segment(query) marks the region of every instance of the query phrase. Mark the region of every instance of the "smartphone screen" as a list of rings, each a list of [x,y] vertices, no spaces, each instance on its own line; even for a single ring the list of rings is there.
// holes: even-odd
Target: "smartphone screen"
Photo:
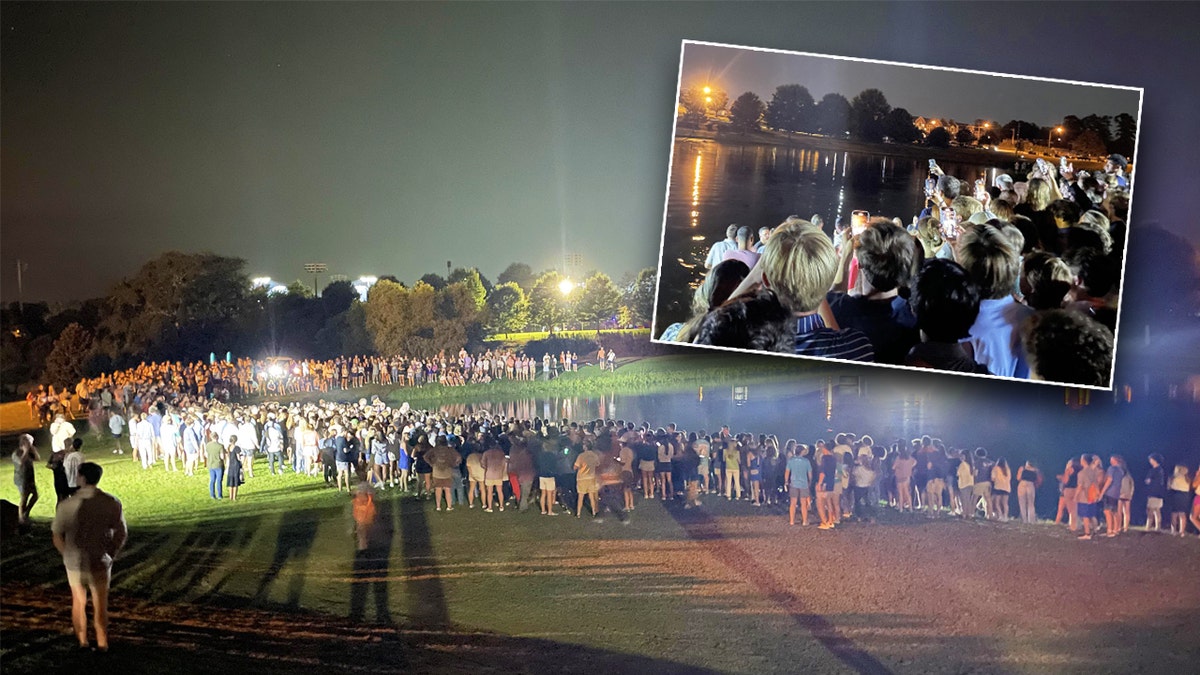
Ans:
[[[957,215],[953,208],[944,208],[940,210],[940,225],[943,236],[950,239],[955,239],[957,236]]]
[[[986,189],[984,184],[984,180],[985,179],[981,178],[975,181],[975,193],[974,195],[975,199],[982,201],[986,198]]]
[[[865,231],[870,216],[869,212],[862,210],[856,210],[852,212],[851,219],[851,229],[853,235],[858,235]]]

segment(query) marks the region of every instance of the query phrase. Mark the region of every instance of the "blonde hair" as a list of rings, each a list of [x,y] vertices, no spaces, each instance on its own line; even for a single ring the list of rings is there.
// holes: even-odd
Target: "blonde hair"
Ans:
[[[830,239],[819,229],[807,221],[798,221],[782,225],[774,231],[765,248],[760,261],[763,277],[769,287],[776,292],[781,303],[794,313],[812,311],[818,307],[832,286],[836,273],[836,253]]]
[[[1028,186],[1024,203],[1029,205],[1035,211],[1041,211],[1046,209],[1053,200],[1050,183],[1041,178],[1033,178],[1028,181]]]
[[[962,221],[966,221],[972,216],[983,211],[982,203],[970,196],[960,195],[952,200],[951,207],[956,213]]]
[[[979,287],[982,299],[998,299],[1013,294],[1018,274],[1018,258],[1010,240],[997,226],[1000,221],[993,220],[967,229],[960,238],[957,253],[958,261],[964,268]]]
[[[1070,288],[1073,276],[1068,265],[1060,258],[1046,251],[1035,251],[1025,256],[1023,263],[1021,288],[1026,297],[1027,304],[1036,309],[1047,309],[1061,306],[1063,299]]]
[[[1111,252],[1113,242],[1112,237],[1109,231],[1110,222],[1107,216],[1097,210],[1093,209],[1083,213],[1074,227],[1076,227],[1095,233],[1099,238],[1103,247],[1103,253],[1106,255]]]
[[[944,242],[940,229],[940,222],[936,217],[930,216],[924,216],[918,221],[917,230],[917,238],[922,246],[926,259],[930,259],[935,257],[938,250],[943,246]]]

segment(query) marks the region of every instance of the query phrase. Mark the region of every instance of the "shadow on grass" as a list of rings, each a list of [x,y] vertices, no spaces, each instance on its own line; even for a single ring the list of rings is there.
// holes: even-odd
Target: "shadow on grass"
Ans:
[[[747,580],[772,602],[786,611],[794,622],[814,638],[846,667],[858,673],[888,673],[893,672],[874,656],[858,645],[826,617],[809,611],[804,601],[776,578],[769,569],[744,552],[741,548],[722,534],[717,520],[701,509],[686,511],[674,504],[668,511],[691,539],[705,543],[707,551],[716,559],[736,572],[739,577]]]

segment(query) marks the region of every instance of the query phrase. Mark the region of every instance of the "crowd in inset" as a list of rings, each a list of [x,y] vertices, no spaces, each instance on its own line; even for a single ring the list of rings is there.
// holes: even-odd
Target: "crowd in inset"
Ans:
[[[751,227],[730,225],[725,239],[712,245],[705,262],[708,272],[694,294],[690,319],[664,328],[660,340],[881,363],[1106,387],[1110,380],[1120,276],[1129,204],[1125,157],[1112,154],[1102,171],[1091,173],[1038,160],[1023,183],[1001,173],[990,187],[946,175],[931,161],[924,209],[907,225],[899,219],[856,212],[849,223],[837,221],[830,237],[818,215],[807,221],[792,215],[776,228],[759,228],[757,242]]]

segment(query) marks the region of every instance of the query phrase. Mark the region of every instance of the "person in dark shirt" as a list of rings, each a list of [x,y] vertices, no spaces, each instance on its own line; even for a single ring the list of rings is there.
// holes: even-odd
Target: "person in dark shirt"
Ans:
[[[818,512],[821,522],[819,529],[833,529],[840,507],[838,494],[834,490],[838,477],[838,461],[823,440],[817,442],[817,449],[821,453],[818,465],[817,487],[818,491]]]
[[[860,266],[860,288],[828,293],[827,301],[840,327],[858,329],[866,335],[874,349],[876,361],[883,363],[901,364],[909,350],[920,340],[914,317],[905,299],[899,296],[900,289],[908,287],[914,275],[917,256],[917,241],[903,229],[886,219],[876,218],[843,252],[842,262],[847,263],[852,255],[856,255]]]
[[[1163,466],[1163,457],[1157,453],[1149,455],[1148,461],[1151,467],[1145,479],[1147,502],[1147,515],[1146,528],[1148,532],[1152,530],[1156,532],[1161,530],[1161,512],[1166,493],[1166,478]]]
[[[914,314],[921,341],[912,347],[903,361],[905,365],[959,372],[988,374],[987,367],[977,363],[965,350],[958,340],[968,336],[978,316],[981,296],[979,290],[961,265],[950,260],[934,259],[925,262],[910,296],[909,304]]]

